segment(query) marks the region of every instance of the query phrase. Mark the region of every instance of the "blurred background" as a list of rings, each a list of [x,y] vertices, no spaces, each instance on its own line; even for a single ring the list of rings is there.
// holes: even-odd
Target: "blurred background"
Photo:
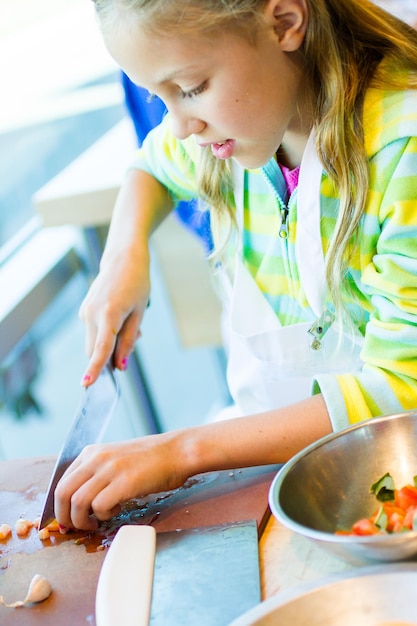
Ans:
[[[119,71],[105,49],[94,17],[93,2],[85,0],[0,0],[0,76],[2,96],[0,108],[0,459],[58,453],[81,396],[80,380],[87,362],[84,350],[84,328],[78,317],[78,309],[91,280],[82,228],[44,229],[33,203],[33,195],[62,170],[127,115]],[[184,347],[181,343],[169,298],[158,268],[154,262],[152,284],[152,305],[143,324],[143,338],[138,344],[138,352],[159,426],[163,430],[191,425],[208,419],[224,403],[225,391],[222,366],[217,349],[209,346]],[[116,440],[144,434],[150,430],[127,375],[119,375],[123,393],[105,439]],[[50,235],[46,242],[41,238],[46,230]]]

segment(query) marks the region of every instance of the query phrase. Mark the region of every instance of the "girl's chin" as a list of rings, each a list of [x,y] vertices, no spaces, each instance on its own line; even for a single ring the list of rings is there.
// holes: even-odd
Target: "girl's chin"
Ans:
[[[261,155],[257,158],[252,155],[248,156],[236,154],[233,156],[233,160],[239,164],[239,165],[245,169],[258,169],[265,165],[271,158],[271,156],[262,158]]]

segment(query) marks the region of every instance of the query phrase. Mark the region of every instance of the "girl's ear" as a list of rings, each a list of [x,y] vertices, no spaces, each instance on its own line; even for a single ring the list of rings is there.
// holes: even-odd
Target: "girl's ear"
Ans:
[[[282,50],[286,52],[292,52],[298,50],[304,40],[308,19],[308,12],[306,0],[269,0],[266,5],[264,11],[264,16],[269,26],[273,28],[274,33]]]

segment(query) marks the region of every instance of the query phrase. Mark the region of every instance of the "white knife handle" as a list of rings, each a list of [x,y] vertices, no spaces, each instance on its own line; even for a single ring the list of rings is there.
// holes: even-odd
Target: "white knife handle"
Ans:
[[[156,532],[152,526],[140,525],[127,525],[121,527],[115,537],[104,560],[98,582],[96,594],[96,626],[149,626],[153,581],[156,538]]]

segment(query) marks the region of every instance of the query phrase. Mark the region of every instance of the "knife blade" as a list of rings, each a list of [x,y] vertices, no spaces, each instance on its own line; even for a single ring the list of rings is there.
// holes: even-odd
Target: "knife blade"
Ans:
[[[55,489],[61,477],[72,462],[88,444],[99,442],[103,436],[118,400],[119,394],[119,387],[117,379],[111,367],[107,365],[93,384],[83,390],[81,399],[55,465],[49,485],[39,525],[39,529],[43,528],[55,519],[54,510],[54,497]]]

